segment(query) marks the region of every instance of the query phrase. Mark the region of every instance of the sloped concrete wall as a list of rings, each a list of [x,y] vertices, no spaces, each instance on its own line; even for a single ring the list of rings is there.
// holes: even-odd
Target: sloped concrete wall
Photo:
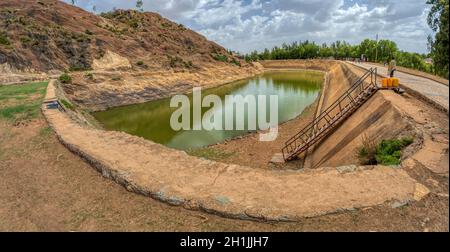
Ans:
[[[358,162],[357,152],[361,145],[363,136],[376,140],[396,138],[400,135],[406,135],[413,134],[413,129],[411,125],[393,105],[385,98],[383,93],[393,91],[379,91],[350,117],[344,122],[328,137],[319,143],[310,150],[306,158],[305,163],[305,168],[311,168],[357,164]],[[343,94],[363,73],[348,65],[341,63],[329,70],[329,86],[324,92],[324,100],[320,111],[323,111]]]

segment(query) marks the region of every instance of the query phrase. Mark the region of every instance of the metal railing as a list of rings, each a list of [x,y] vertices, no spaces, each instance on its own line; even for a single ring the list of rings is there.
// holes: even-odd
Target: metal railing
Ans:
[[[296,158],[329,134],[336,127],[360,107],[372,96],[378,91],[377,80],[377,68],[371,68],[362,76],[343,94],[332,104],[326,109],[302,130],[287,141],[284,148],[282,150],[284,161],[290,161],[296,159]],[[370,83],[365,85],[365,82],[370,76]]]

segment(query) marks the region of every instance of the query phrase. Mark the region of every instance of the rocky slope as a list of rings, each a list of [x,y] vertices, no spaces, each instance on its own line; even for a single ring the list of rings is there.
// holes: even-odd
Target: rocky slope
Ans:
[[[11,76],[11,72],[41,72],[70,71],[74,81],[66,85],[67,90],[76,101],[93,109],[99,109],[149,100],[167,96],[174,92],[184,92],[193,86],[212,86],[250,76],[259,71],[256,67],[237,58],[222,47],[180,24],[172,22],[155,13],[147,12],[143,13],[131,10],[116,10],[112,12],[96,15],[60,1],[50,0],[1,0],[0,5],[0,69],[9,69],[2,74]]]
[[[92,69],[94,60],[102,58],[107,51],[112,51],[137,63],[142,67],[195,68],[207,63],[222,61],[233,64],[240,64],[238,59],[229,54],[224,48],[179,24],[174,23],[162,17],[158,14],[149,12],[143,13],[131,10],[117,10],[113,12],[96,15],[60,1],[48,0],[1,0],[0,5],[0,33],[2,38],[0,42],[0,64],[7,63],[18,69],[31,68],[38,70],[47,71],[52,69],[65,70],[75,70]]]

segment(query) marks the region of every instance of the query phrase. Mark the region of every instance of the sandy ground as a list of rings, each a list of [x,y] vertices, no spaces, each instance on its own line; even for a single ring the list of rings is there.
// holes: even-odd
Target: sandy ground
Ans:
[[[172,206],[129,192],[121,186],[110,180],[104,178],[88,164],[61,145],[54,134],[49,130],[45,121],[41,118],[18,128],[1,120],[0,126],[1,149],[0,164],[0,231],[7,231],[448,231],[448,178],[435,175],[418,164],[407,171],[412,176],[424,181],[433,192],[423,200],[393,209],[389,206],[368,207],[363,210],[329,215],[316,218],[307,218],[295,223],[258,222],[229,219]]]

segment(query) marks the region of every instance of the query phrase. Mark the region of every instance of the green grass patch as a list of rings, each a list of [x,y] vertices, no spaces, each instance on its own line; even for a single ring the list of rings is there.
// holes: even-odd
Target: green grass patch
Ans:
[[[63,106],[67,108],[67,109],[74,110],[75,108],[71,103],[64,99],[61,99],[60,101],[63,105]]]
[[[230,157],[234,155],[236,153],[225,152],[225,151],[209,148],[201,148],[197,149],[191,149],[186,152],[190,155],[203,158],[211,160],[215,160],[217,161],[225,159]]]
[[[19,85],[12,85],[4,86],[0,87],[0,119],[5,119],[8,121],[13,121],[17,122],[25,120],[34,119],[40,116],[40,108],[42,101],[44,94],[45,96],[46,88],[48,82],[38,82],[34,83]]]
[[[35,103],[26,104],[22,104],[0,108],[0,118],[3,118],[10,121],[19,121],[33,119],[37,118],[39,115],[39,111],[41,104],[40,100],[39,102]]]
[[[18,99],[22,100],[27,97],[33,94],[37,94],[37,93],[43,96],[45,93],[48,82],[36,82],[38,83],[33,83],[21,85],[15,85],[1,86],[0,89],[0,101],[8,99]]]
[[[385,165],[401,165],[401,160],[402,150],[413,143],[414,139],[412,138],[406,137],[399,139],[383,140],[379,143],[375,143],[374,141],[367,138],[363,138],[363,144],[358,151],[358,155],[361,163],[364,165],[378,165],[376,164]]]

